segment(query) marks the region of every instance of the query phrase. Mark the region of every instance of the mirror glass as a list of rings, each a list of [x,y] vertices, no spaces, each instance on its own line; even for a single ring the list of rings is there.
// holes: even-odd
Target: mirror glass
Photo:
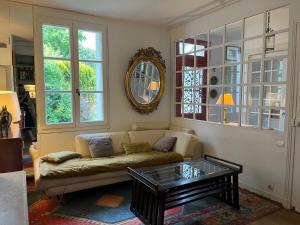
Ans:
[[[158,93],[160,89],[160,75],[158,69],[152,62],[148,61],[142,61],[137,64],[132,73],[130,82],[131,84],[131,92],[134,98],[138,103],[143,104],[148,104],[152,102],[158,94]]]

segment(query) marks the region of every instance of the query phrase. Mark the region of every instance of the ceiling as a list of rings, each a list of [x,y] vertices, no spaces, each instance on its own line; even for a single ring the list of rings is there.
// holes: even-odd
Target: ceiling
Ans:
[[[241,0],[13,0],[16,2],[20,2],[35,5],[68,10],[79,12],[87,14],[112,18],[129,20],[142,22],[165,26],[169,27],[178,24],[186,22],[192,19],[200,17],[239,1]]]

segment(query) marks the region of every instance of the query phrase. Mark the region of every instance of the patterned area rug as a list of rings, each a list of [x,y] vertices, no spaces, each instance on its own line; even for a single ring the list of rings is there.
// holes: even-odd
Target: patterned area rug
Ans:
[[[131,195],[131,182],[126,182],[82,191],[65,195],[63,202],[59,205],[57,200],[53,199],[49,200],[40,200],[40,193],[34,191],[32,187],[32,182],[29,181],[28,196],[30,225],[112,225],[143,225],[129,210]],[[240,200],[241,210],[236,210],[224,203],[212,197],[190,203],[184,206],[171,209],[165,212],[165,225],[244,225],[270,214],[280,209],[280,205],[245,190],[240,190]]]

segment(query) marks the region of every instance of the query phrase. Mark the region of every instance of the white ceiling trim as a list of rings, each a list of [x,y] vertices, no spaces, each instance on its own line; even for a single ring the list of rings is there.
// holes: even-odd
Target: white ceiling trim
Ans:
[[[162,0],[87,0],[30,0],[10,0],[10,1],[57,9],[66,10],[96,16],[115,19],[139,22],[162,26],[170,28],[190,21],[201,17],[216,11],[242,0]]]
[[[242,0],[228,0],[226,1],[222,0],[218,0],[210,3],[205,6],[202,6],[196,9],[177,18],[171,22],[167,23],[166,26],[170,27],[174,27],[191,21],[195,19],[200,18],[204,16],[214,12],[222,9],[223,8],[240,1]]]

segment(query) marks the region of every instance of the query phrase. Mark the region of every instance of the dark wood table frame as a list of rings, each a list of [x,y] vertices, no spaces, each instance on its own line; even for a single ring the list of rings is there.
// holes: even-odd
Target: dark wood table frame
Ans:
[[[238,164],[212,156],[204,155],[204,160],[206,160],[213,164],[224,167],[229,168],[226,172],[216,175],[213,174],[207,175],[202,179],[190,179],[190,182],[183,184],[179,184],[169,188],[164,187],[157,182],[142,175],[132,168],[128,168],[128,174],[133,178],[132,187],[132,199],[130,209],[145,225],[163,225],[164,221],[164,211],[168,209],[183,205],[209,196],[214,196],[237,209],[240,208],[239,203],[238,174],[242,173],[243,167]]]

